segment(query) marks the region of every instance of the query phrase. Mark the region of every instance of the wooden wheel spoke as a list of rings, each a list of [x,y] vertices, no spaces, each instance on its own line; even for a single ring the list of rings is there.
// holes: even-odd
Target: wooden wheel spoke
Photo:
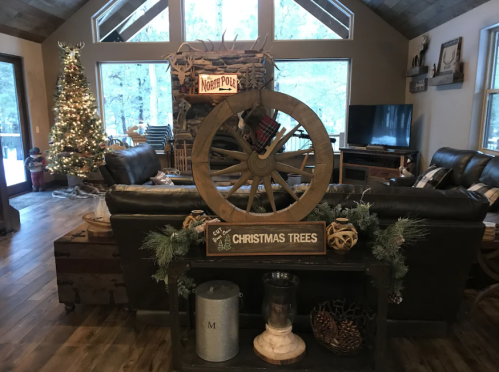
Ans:
[[[314,175],[298,168],[282,163],[276,163],[276,170],[286,173],[293,173],[298,174],[312,178],[314,177]]]
[[[260,177],[255,175],[253,178],[253,179],[248,200],[247,209],[246,207],[246,211],[248,214],[251,210],[254,199],[255,196],[258,189],[259,183],[261,178]]]
[[[250,177],[252,176],[252,172],[248,170],[247,171],[243,173],[241,177],[234,185],[225,196],[224,198],[227,199],[236,191],[247,182]]]
[[[274,197],[271,183],[271,179],[270,176],[265,176],[264,178],[263,176],[263,181],[271,206],[274,213],[276,212],[276,209]]]
[[[499,257],[499,250],[495,250],[497,251],[494,251],[490,253],[483,254],[483,258],[484,256],[485,258],[488,259]]]
[[[216,176],[246,171],[248,169],[248,165],[245,161],[244,163],[237,164],[221,170],[211,172],[211,176]]]
[[[247,160],[249,155],[247,153],[236,151],[234,151],[212,147],[211,146],[211,151],[216,152],[220,154],[226,155],[232,158],[238,160],[245,161]]]
[[[228,130],[234,137],[240,146],[242,147],[243,151],[247,153],[247,154],[251,154],[253,151],[250,144],[238,133],[230,126],[229,125],[225,125],[225,126]]]
[[[284,146],[291,137],[301,126],[300,122],[299,124],[295,126],[292,130],[287,133],[284,136],[278,143],[275,148],[274,147],[273,153],[275,153],[283,146]]]
[[[272,174],[271,173],[273,179],[280,185],[297,201],[299,200],[299,198],[277,171],[273,171]]]
[[[294,151],[279,153],[275,155],[275,159],[278,161],[286,160],[287,159],[294,158],[300,155],[313,152],[314,151],[313,148],[310,148],[310,149]]]

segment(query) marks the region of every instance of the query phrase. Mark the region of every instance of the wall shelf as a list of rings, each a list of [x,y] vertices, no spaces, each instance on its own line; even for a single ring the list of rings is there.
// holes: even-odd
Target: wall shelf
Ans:
[[[436,86],[452,84],[458,83],[462,83],[464,80],[464,74],[462,73],[458,73],[454,74],[448,74],[436,76],[430,79],[429,78],[428,84],[431,86]]]
[[[418,66],[411,68],[406,71],[406,77],[412,77],[428,73],[429,67],[427,66]]]

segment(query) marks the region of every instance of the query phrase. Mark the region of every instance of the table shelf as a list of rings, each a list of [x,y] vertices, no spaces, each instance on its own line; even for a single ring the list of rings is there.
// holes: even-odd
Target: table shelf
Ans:
[[[220,363],[214,363],[205,361],[197,356],[195,349],[195,333],[192,332],[182,353],[182,371],[191,372],[202,372],[206,371],[219,372],[238,372],[269,371],[292,372],[301,371],[326,372],[354,372],[373,371],[374,362],[370,351],[366,349],[356,355],[350,356],[337,356],[318,344],[312,333],[298,334],[305,342],[307,348],[305,356],[299,362],[285,366],[278,366],[267,363],[256,356],[253,349],[253,339],[264,330],[240,330],[240,351],[235,357],[228,361]]]

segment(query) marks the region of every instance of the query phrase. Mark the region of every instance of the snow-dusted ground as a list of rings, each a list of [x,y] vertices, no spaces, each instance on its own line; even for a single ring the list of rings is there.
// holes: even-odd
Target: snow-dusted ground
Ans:
[[[4,158],[3,161],[7,186],[14,185],[26,181],[24,162],[20,160],[9,158]]]

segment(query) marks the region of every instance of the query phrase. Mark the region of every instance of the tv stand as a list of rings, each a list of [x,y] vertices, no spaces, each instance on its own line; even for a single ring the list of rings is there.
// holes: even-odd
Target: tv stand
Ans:
[[[371,186],[383,184],[387,184],[391,178],[400,177],[401,175],[399,168],[407,166],[409,159],[416,164],[416,173],[419,172],[419,152],[412,150],[402,150],[394,149],[374,150],[369,148],[361,149],[353,147],[340,148],[341,153],[340,158],[340,183],[345,184],[349,184]]]
[[[377,145],[374,144],[366,146],[367,151],[368,150],[383,151],[387,151],[387,147],[383,145]]]

